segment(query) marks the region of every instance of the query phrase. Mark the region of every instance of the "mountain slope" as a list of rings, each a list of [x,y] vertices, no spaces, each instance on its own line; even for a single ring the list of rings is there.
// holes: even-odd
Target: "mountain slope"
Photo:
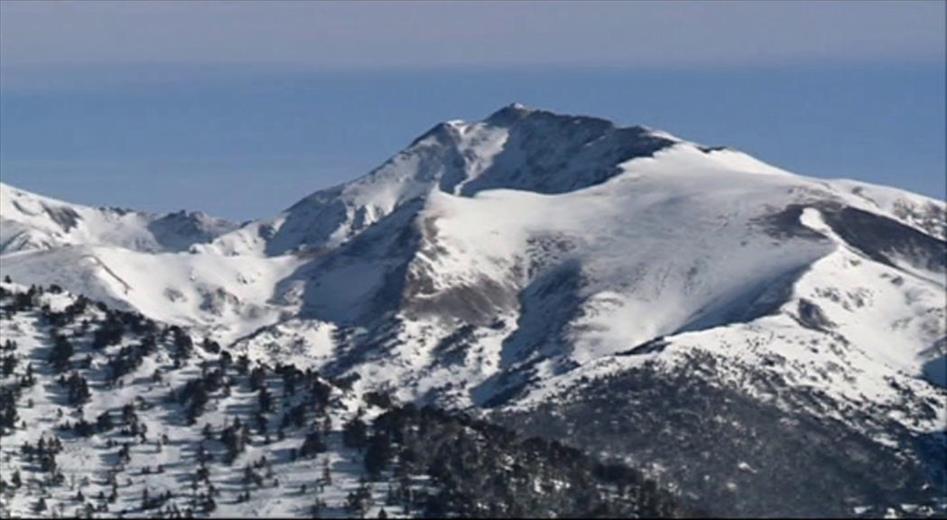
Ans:
[[[0,359],[0,517],[60,516],[149,517],[232,516],[375,517],[380,514],[479,517],[516,516],[540,512],[553,516],[578,516],[592,511],[605,517],[675,516],[684,512],[668,494],[630,468],[615,464],[606,466],[555,443],[521,437],[495,425],[431,409],[397,405],[381,393],[358,398],[339,383],[288,365],[265,366],[234,357],[213,342],[195,341],[187,330],[156,323],[135,313],[122,313],[60,291],[0,283]]]
[[[146,252],[186,251],[193,244],[208,242],[219,236],[236,228],[232,223],[197,212],[180,212],[163,215],[156,215],[114,208],[94,208],[68,203],[37,195],[0,183],[0,217],[2,221],[0,240],[0,254],[39,249],[49,249],[70,245],[93,245],[114,246]]]
[[[123,309],[143,312],[152,318],[181,325],[202,325],[210,329],[219,327],[221,323],[241,323],[243,332],[273,321],[280,312],[265,305],[266,296],[281,275],[292,271],[295,264],[287,259],[262,260],[251,258],[229,258],[218,255],[192,255],[190,249],[236,229],[234,224],[197,212],[181,212],[159,215],[109,208],[92,208],[51,199],[0,184],[0,257],[3,261],[3,273],[19,280],[58,285]]]
[[[642,127],[622,128],[602,119],[558,114],[511,105],[479,122],[450,121],[436,126],[367,176],[308,196],[275,217],[253,222],[182,252],[157,254],[97,246],[95,269],[85,266],[67,247],[3,255],[3,271],[19,282],[59,284],[170,323],[193,326],[254,360],[308,367],[351,382],[353,392],[389,391],[400,400],[466,410],[530,427],[600,455],[623,457],[665,476],[693,506],[719,514],[845,514],[926,501],[947,488],[937,461],[942,461],[947,399],[942,366],[947,353],[945,203],[892,188],[798,176],[729,148],[707,147]],[[594,424],[634,430],[637,424],[674,425],[677,416],[711,419],[713,401],[683,396],[677,410],[663,407],[674,387],[661,386],[609,408],[600,397],[657,377],[691,384],[680,392],[740,403],[721,416],[718,435],[706,437],[682,427],[669,437],[639,433],[619,443]],[[720,434],[742,439],[748,428],[766,431],[760,417],[805,425],[784,431],[771,447],[736,442],[731,466],[700,456],[686,464],[669,455],[683,442],[691,453],[713,453]],[[798,483],[815,482],[805,467],[768,464],[767,457],[789,453],[812,437],[823,438],[806,455],[827,460],[825,486],[851,481],[843,493],[802,500],[813,494]],[[885,488],[858,462],[875,456],[899,474],[901,487]],[[704,475],[745,474],[743,466],[777,472],[766,479],[704,479]],[[761,497],[785,493],[785,509],[767,511]]]

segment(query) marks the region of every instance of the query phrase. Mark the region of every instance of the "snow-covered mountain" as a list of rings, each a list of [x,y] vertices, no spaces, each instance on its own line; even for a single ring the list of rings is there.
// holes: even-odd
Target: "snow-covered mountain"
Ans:
[[[945,297],[947,293],[947,226],[944,202],[895,189],[845,180],[832,181],[795,175],[730,148],[704,146],[644,127],[622,128],[602,119],[562,115],[512,104],[481,121],[440,123],[365,177],[308,196],[277,216],[168,250],[140,247],[129,232],[70,233],[68,212],[31,209],[36,229],[64,229],[70,240],[54,243],[38,232],[2,257],[4,273],[21,283],[52,283],[169,323],[194,327],[256,360],[294,364],[352,380],[354,392],[389,390],[400,400],[469,410],[529,426],[567,441],[581,438],[583,448],[648,466],[669,479],[687,498],[720,514],[761,514],[764,506],[745,497],[785,493],[783,514],[852,512],[856,508],[923,500],[945,490],[943,433],[947,420]],[[789,473],[813,485],[830,483],[840,492],[805,505],[801,497],[814,497],[801,481],[774,476],[787,468],[766,466],[772,452],[741,444],[720,464],[699,454],[715,452],[714,439],[675,429],[672,443],[696,446],[697,457],[686,464],[672,457],[671,437],[630,435],[635,445],[606,437],[611,428],[635,429],[627,416],[671,426],[670,413],[707,417],[704,400],[686,401],[678,411],[661,408],[668,394],[631,393],[610,411],[593,397],[630,391],[608,385],[640,379],[674,381],[702,390],[696,394],[748,400],[738,417],[719,412],[721,434],[745,440],[766,416],[819,428],[782,429],[781,450],[814,436],[825,440],[811,456],[825,459],[825,480],[809,478],[798,468]],[[845,488],[839,475],[867,457],[887,461],[906,477],[881,484],[866,469]],[[17,207],[4,200],[3,237],[18,235]],[[841,449],[855,438],[862,451]],[[603,423],[590,434],[579,426]]]
[[[68,246],[111,246],[151,253],[186,250],[194,244],[208,242],[227,232],[234,230],[237,226],[224,220],[211,217],[201,212],[181,212],[158,215],[117,208],[94,208],[65,202],[34,194],[0,183],[0,216],[2,223],[0,238],[0,253],[6,254],[37,249],[45,250]]]
[[[122,209],[94,208],[59,201],[0,184],[0,252],[4,273],[23,280],[57,284],[82,294],[127,310],[139,310],[156,319],[182,325],[216,326],[218,322],[238,322],[252,328],[259,321],[272,321],[278,312],[267,309],[263,292],[272,288],[287,263],[276,260],[270,262],[190,254],[191,249],[236,229],[237,225],[197,212],[180,212],[158,215]]]

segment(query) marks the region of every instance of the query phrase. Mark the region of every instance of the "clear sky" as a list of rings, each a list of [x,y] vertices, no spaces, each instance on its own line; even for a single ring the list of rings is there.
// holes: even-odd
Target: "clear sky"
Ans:
[[[364,174],[441,119],[480,119],[513,100],[540,108],[605,117],[623,124],[646,124],[707,145],[730,145],[797,173],[825,177],[850,177],[945,198],[945,2],[676,2],[412,3],[222,2],[20,2],[0,1],[0,175],[6,183],[76,202],[164,211],[195,208],[238,220],[271,215],[312,191]]]

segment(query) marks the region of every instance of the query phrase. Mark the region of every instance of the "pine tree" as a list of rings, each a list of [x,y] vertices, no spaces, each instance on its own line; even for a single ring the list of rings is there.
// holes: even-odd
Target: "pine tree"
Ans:
[[[325,485],[332,485],[331,471],[329,465],[328,459],[323,460],[323,465],[322,480]]]
[[[346,447],[353,448],[362,448],[366,445],[367,439],[367,425],[357,416],[343,426],[343,442]]]
[[[373,435],[364,456],[364,465],[367,472],[374,477],[376,477],[387,468],[393,453],[390,440],[386,435]]]
[[[54,338],[54,345],[49,360],[52,365],[53,369],[56,373],[62,373],[69,365],[69,358],[74,354],[74,349],[72,345],[65,336],[57,334]]]

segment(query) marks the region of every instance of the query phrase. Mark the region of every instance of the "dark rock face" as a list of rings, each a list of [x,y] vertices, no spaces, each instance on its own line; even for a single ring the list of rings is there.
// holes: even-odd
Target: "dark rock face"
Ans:
[[[488,168],[473,179],[468,179],[468,163],[471,158],[464,155],[459,130],[448,123],[438,124],[418,138],[407,148],[365,176],[353,182],[316,192],[287,209],[285,221],[267,245],[266,253],[272,255],[325,246],[334,232],[344,231],[343,241],[351,238],[374,224],[366,219],[365,208],[352,194],[364,189],[369,191],[375,182],[390,183],[400,198],[393,207],[373,208],[376,214],[392,212],[415,198],[423,200],[432,189],[453,193],[460,187],[459,194],[467,197],[488,189],[518,189],[547,194],[563,193],[599,184],[620,173],[619,164],[634,158],[648,157],[675,144],[674,140],[659,136],[641,126],[621,128],[606,120],[588,117],[559,115],[555,113],[513,106],[501,109],[483,122],[487,125],[504,129],[508,132],[507,140]],[[411,164],[400,169],[402,162]]]
[[[618,165],[633,158],[648,157],[674,144],[672,140],[654,135],[650,130],[639,126],[620,128],[606,120],[588,117],[559,115],[549,112],[508,107],[487,118],[486,123],[507,128],[509,133],[504,149],[494,159],[492,165],[477,178],[464,185],[460,194],[470,196],[482,190],[502,188],[521,189],[550,194],[568,192],[602,183],[620,172]],[[587,170],[589,164],[600,165],[597,169]]]
[[[210,242],[222,234],[236,228],[236,226],[224,220],[212,218],[200,213],[180,211],[175,213],[170,213],[149,223],[147,227],[161,246],[171,251],[185,251],[192,245]]]
[[[802,224],[799,219],[804,209],[811,207],[819,210],[825,222],[848,244],[869,258],[897,268],[897,261],[906,262],[914,267],[940,273],[947,272],[947,242],[941,240],[895,220],[859,209],[830,202],[808,204],[794,204],[757,220],[769,234],[776,238],[783,239],[795,237],[816,240],[825,240],[824,236]]]
[[[430,315],[453,319],[469,324],[486,325],[490,323],[498,310],[515,306],[515,292],[486,277],[483,277],[475,283],[451,288],[437,293],[431,298],[411,298],[404,309],[413,316],[422,315]],[[423,279],[415,276],[409,276],[407,289],[411,290],[410,284],[423,282]]]
[[[77,226],[80,219],[82,218],[73,209],[66,207],[60,207],[54,208],[44,205],[43,207],[46,214],[66,232],[68,232]]]
[[[848,243],[872,259],[896,267],[895,259],[905,261],[917,268],[943,273],[947,270],[947,243],[894,220],[858,209],[849,207],[823,209],[823,216],[827,224]]]
[[[698,146],[698,149],[705,154],[709,154],[713,152],[722,151],[728,150],[729,148],[725,146]]]
[[[798,238],[814,240],[826,240],[825,236],[806,226],[801,223],[800,218],[807,206],[800,204],[792,204],[787,206],[783,209],[764,216],[757,219],[756,223],[762,226],[765,231],[771,236],[778,239]]]
[[[930,235],[941,240],[947,240],[947,212],[944,207],[938,205],[932,202],[924,204],[916,204],[906,201],[898,201],[892,211],[897,217],[911,221],[918,227]]]
[[[821,307],[805,298],[799,300],[797,309],[799,322],[804,326],[811,329],[822,331],[826,331],[835,327],[834,323],[826,317]]]
[[[617,356],[629,356],[642,355],[654,353],[659,353],[665,350],[669,343],[662,337],[659,337],[643,343],[628,350],[616,353]]]
[[[501,421],[531,434],[557,439],[599,456],[624,455],[624,460],[663,467],[661,482],[677,488],[683,501],[713,516],[814,517],[853,516],[855,506],[870,507],[876,512],[906,504],[931,504],[947,493],[943,461],[947,455],[943,435],[920,435],[906,430],[896,422],[849,407],[815,390],[792,389],[775,373],[744,366],[747,379],[759,388],[769,388],[770,399],[757,399],[720,383],[718,360],[710,354],[694,355],[689,362],[668,373],[648,365],[595,381],[528,412],[494,412]],[[873,434],[883,431],[897,439],[900,448],[893,449],[873,440]],[[811,410],[831,410],[851,423],[844,424],[828,415]]]

